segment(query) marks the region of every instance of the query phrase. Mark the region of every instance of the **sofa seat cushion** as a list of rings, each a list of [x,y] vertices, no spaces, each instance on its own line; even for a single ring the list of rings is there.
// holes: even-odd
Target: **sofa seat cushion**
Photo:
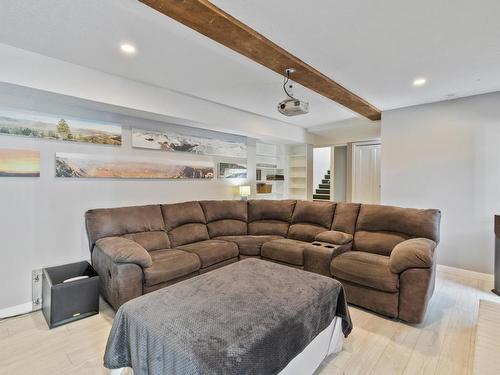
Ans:
[[[217,263],[237,257],[239,254],[238,247],[235,243],[219,240],[206,240],[176,247],[181,250],[196,254],[199,258],[201,263],[201,268],[209,267]]]
[[[376,254],[357,251],[347,251],[333,259],[330,269],[334,278],[348,281],[353,283],[388,292],[397,292],[399,287],[399,276],[391,272],[389,268],[389,257]]]
[[[261,256],[269,259],[298,266],[303,266],[303,255],[305,248],[306,248],[312,245],[306,242],[290,239],[281,239],[268,242],[262,245]]]
[[[170,249],[163,249],[149,252],[153,261],[152,266],[144,269],[144,281],[146,286],[152,286],[158,284],[167,282],[190,274],[199,270],[200,268],[200,259],[194,254],[180,250]]]
[[[274,235],[244,235],[242,236],[222,236],[215,238],[217,239],[231,242],[236,243],[239,249],[240,255],[253,256],[261,256],[261,248],[264,243],[275,240],[284,238],[283,237]]]

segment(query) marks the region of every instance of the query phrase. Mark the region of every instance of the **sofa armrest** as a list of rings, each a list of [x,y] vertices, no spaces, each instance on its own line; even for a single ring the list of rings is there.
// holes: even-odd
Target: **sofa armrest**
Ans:
[[[315,238],[315,241],[324,242],[337,245],[344,245],[349,243],[353,241],[353,236],[350,234],[343,232],[331,230],[332,231],[327,231],[319,233]]]
[[[389,265],[391,272],[398,274],[410,268],[431,268],[433,265],[434,250],[436,246],[435,242],[429,239],[423,238],[417,238],[404,241],[395,246],[390,255]]]
[[[136,264],[144,268],[151,267],[152,265],[152,259],[149,253],[144,248],[134,241],[120,237],[109,237],[100,239],[96,242],[96,246],[116,263],[131,263]]]
[[[124,303],[143,294],[143,285],[144,281],[143,270],[140,265],[133,263],[117,263],[109,256],[104,253],[99,247],[95,247],[92,253],[92,263],[99,276],[99,291],[103,298],[116,310]]]

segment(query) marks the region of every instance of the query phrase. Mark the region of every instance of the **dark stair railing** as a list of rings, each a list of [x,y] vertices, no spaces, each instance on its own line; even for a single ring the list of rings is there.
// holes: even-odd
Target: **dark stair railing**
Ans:
[[[324,177],[313,195],[313,200],[324,201],[329,201],[330,199],[330,187],[331,177],[330,170],[328,170]]]

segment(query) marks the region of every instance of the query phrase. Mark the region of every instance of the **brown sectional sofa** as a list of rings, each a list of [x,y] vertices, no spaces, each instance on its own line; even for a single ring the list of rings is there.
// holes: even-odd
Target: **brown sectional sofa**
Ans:
[[[170,204],[90,210],[86,214],[86,223],[93,264],[101,278],[101,294],[116,309],[128,300],[194,276],[232,263],[247,257],[256,257],[336,278],[343,283],[349,302],[391,317],[418,324],[424,319],[427,304],[433,292],[435,269],[435,249],[439,240],[440,210],[425,210],[366,204],[281,200],[250,200],[246,201],[196,201]]]

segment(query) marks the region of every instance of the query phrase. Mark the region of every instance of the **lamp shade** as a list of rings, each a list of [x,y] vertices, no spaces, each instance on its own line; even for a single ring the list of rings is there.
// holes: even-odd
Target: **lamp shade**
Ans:
[[[251,195],[251,187],[247,185],[243,185],[245,186],[239,186],[239,192],[240,196],[245,197]]]

